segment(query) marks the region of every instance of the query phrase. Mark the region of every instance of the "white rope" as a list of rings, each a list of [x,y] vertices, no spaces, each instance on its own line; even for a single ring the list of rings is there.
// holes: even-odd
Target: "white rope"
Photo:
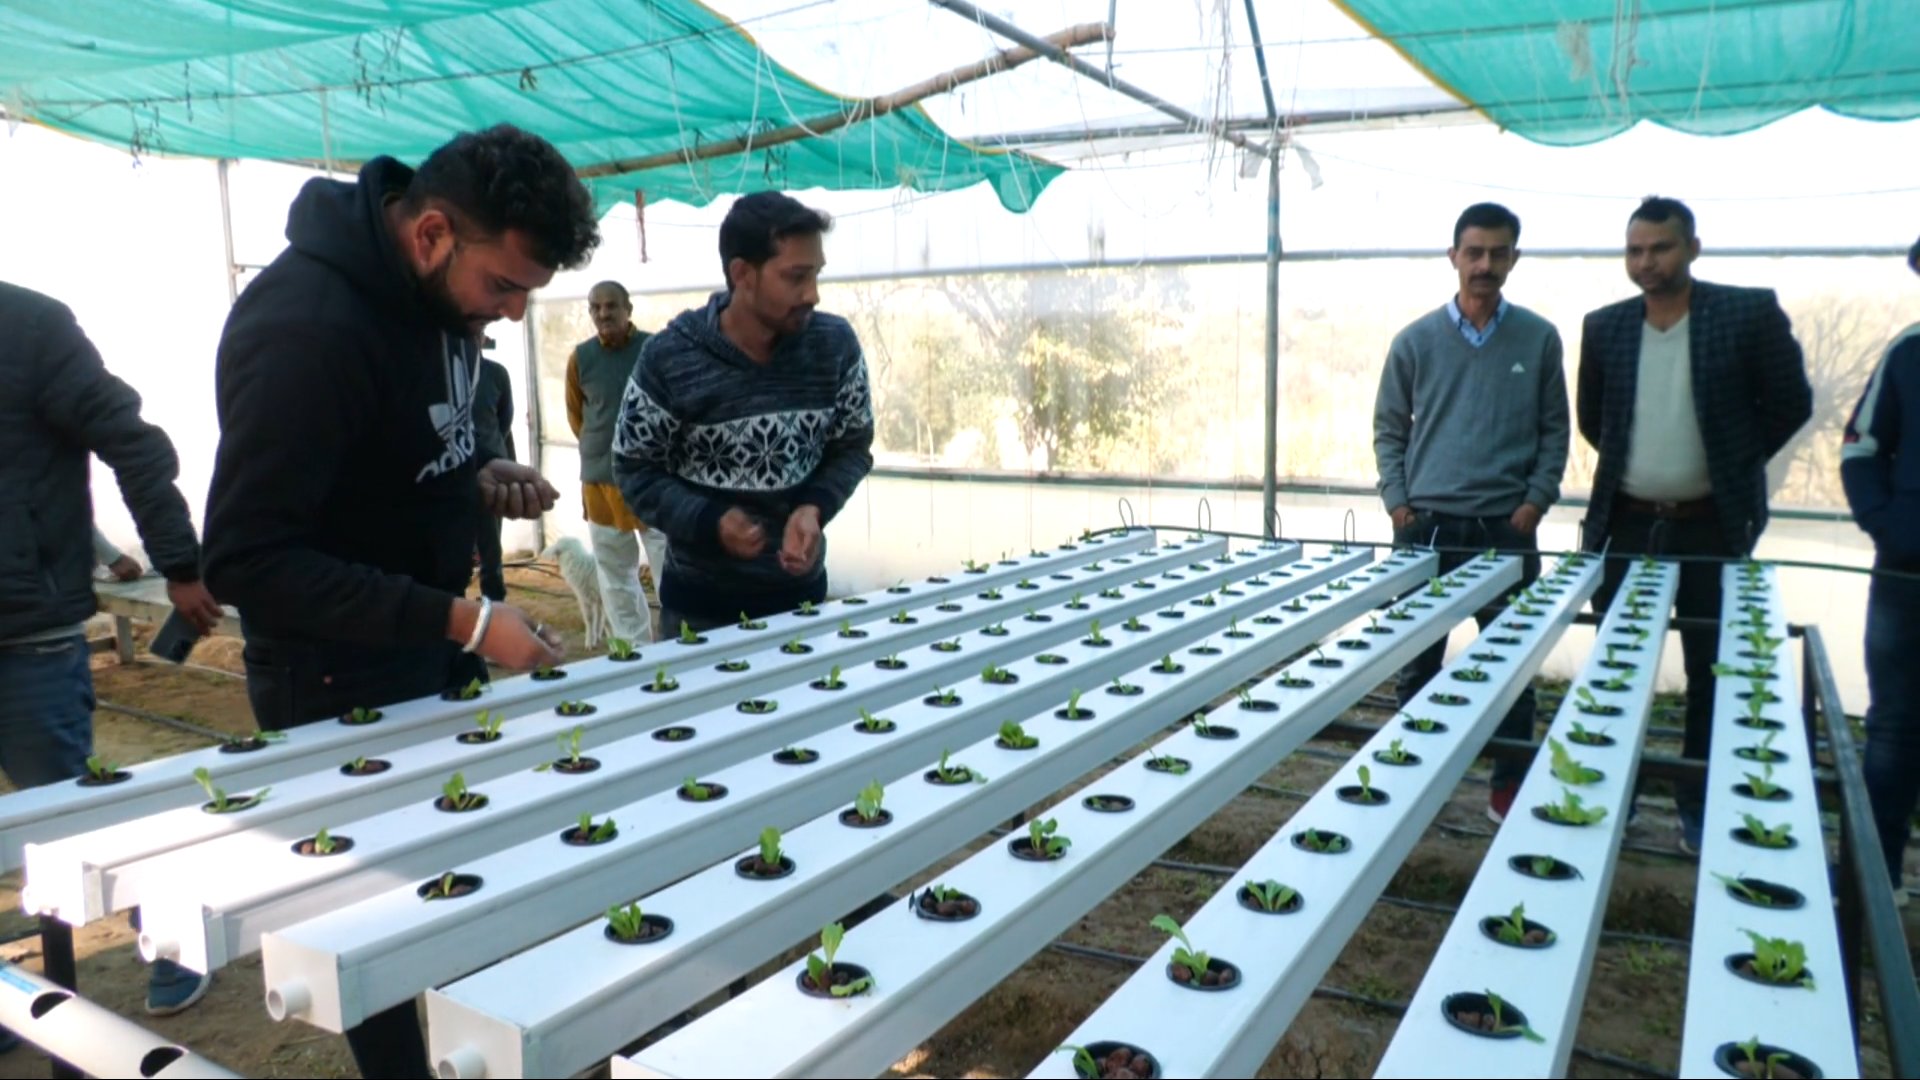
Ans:
[[[329,98],[327,89],[323,86],[318,90],[321,118],[322,157],[325,174],[332,179],[335,171],[332,147]]]

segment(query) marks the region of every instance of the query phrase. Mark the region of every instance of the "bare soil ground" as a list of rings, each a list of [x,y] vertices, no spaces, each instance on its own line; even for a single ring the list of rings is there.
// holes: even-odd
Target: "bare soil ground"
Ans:
[[[1696,865],[1672,855],[1674,828],[1669,805],[1655,797],[1631,826],[1607,914],[1606,929],[1658,938],[1602,940],[1578,1035],[1580,1047],[1673,1072],[1677,1065]],[[356,1074],[343,1038],[295,1023],[274,1024],[263,1009],[257,956],[219,972],[206,999],[179,1016],[155,1019],[144,1014],[145,975],[124,919],[115,918],[76,931],[80,984],[84,995],[249,1077],[350,1077]],[[1394,1007],[1413,994],[1452,916],[1389,901],[1374,908],[1260,1072],[1263,1077],[1370,1076],[1398,1024]],[[1132,967],[1116,961],[1050,950],[1035,957],[895,1065],[888,1076],[1005,1077],[1024,1075],[1131,974]],[[106,652],[95,658],[97,751],[117,763],[146,760],[209,744],[207,737],[110,709],[118,705],[230,734],[252,729],[239,670],[239,643],[216,639],[197,648],[192,661],[210,671],[146,663],[122,667]],[[1198,870],[1155,866],[1097,905],[1059,940],[1064,943],[1142,957],[1161,943],[1147,922],[1161,911],[1183,920],[1232,880]],[[1483,766],[1460,788],[1389,886],[1388,897],[1414,904],[1457,905],[1477,870],[1489,838]],[[1286,824],[1301,800],[1283,793],[1248,791],[1166,853],[1168,862],[1235,868]],[[508,571],[512,600],[567,634],[572,656],[582,655],[578,608],[557,575],[533,568]],[[0,880],[1,954],[38,971],[40,946],[31,921],[18,912],[18,874]],[[1324,754],[1352,748],[1316,741],[1271,771],[1263,783],[1284,792],[1312,792],[1337,768]],[[0,1057],[0,1078],[47,1076],[48,1059],[29,1046]],[[1866,1076],[1889,1075],[1875,1009],[1865,1019]],[[1575,1054],[1570,1075],[1581,1077],[1640,1076],[1637,1070]],[[917,887],[996,838],[987,837],[900,887]],[[1909,940],[1920,939],[1920,905],[1907,916]],[[1352,717],[1378,722],[1383,714],[1361,707]],[[1677,754],[1677,744],[1658,743],[1655,750]]]

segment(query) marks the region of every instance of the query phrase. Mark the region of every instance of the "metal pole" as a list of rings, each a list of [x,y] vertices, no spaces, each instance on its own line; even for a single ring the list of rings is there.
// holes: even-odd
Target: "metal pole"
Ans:
[[[1277,453],[1279,345],[1279,281],[1281,246],[1280,217],[1280,145],[1277,140],[1269,144],[1267,156],[1268,186],[1266,276],[1266,315],[1264,405],[1264,464],[1262,494],[1262,533],[1268,539],[1275,539],[1278,482]]]
[[[524,359],[526,416],[528,433],[528,464],[538,473],[543,469],[544,447],[540,386],[539,341],[536,312],[530,308],[523,322],[525,355]],[[547,532],[544,513],[532,519],[535,532],[535,554],[545,551],[547,546]]]
[[[1255,44],[1255,55],[1270,126],[1277,131],[1280,122],[1275,97],[1272,89],[1267,60],[1257,18],[1254,0],[1245,0],[1245,6],[1250,32]]]
[[[1205,119],[1150,92],[1080,60],[1052,43],[1017,26],[982,10],[966,0],[929,0],[935,5],[951,11],[999,35],[1026,46],[1064,67],[1187,124],[1191,130],[1205,132],[1223,139],[1242,149],[1255,153],[1264,153],[1266,148],[1242,135],[1229,130],[1223,122]]]
[[[226,267],[226,274],[230,305],[237,301],[239,268],[236,261],[231,210],[229,182],[230,159],[222,158],[217,161],[217,167]]]
[[[77,965],[71,926],[54,917],[43,915],[39,917],[43,975],[49,982],[69,990],[77,991]],[[51,1076],[56,1080],[76,1080],[84,1075],[82,1070],[54,1055],[51,1059]]]

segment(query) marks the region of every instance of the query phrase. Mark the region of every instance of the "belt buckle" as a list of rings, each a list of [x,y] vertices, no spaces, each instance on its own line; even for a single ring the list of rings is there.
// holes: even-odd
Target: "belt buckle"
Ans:
[[[1655,501],[1653,505],[1657,516],[1666,517],[1675,517],[1682,504],[1674,501]]]

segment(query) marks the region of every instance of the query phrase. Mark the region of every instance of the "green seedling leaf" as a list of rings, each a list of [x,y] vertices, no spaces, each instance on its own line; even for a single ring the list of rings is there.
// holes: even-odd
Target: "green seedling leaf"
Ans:
[[[863,787],[857,794],[854,805],[857,815],[864,821],[872,822],[880,816],[885,793],[883,786],[876,780]]]
[[[1019,723],[1012,721],[1005,721],[1000,727],[998,733],[999,740],[1009,748],[1018,749],[1024,749],[1038,746],[1039,739],[1027,734]]]
[[[1743,928],[1742,933],[1748,936],[1753,945],[1754,955],[1753,966],[1756,973],[1769,982],[1785,985],[1798,985],[1814,990],[1814,979],[1805,972],[1806,951],[1803,943],[1780,938],[1771,938]]]
[[[607,912],[607,919],[615,935],[623,940],[632,941],[642,936],[645,926],[642,907],[637,900],[622,906],[610,907]]]
[[[1186,968],[1196,982],[1204,977],[1210,965],[1210,956],[1207,952],[1195,950],[1180,924],[1166,914],[1159,914],[1152,919],[1150,925],[1168,934],[1180,943],[1175,949],[1172,960],[1175,964]]]
[[[1295,890],[1272,879],[1259,882],[1247,882],[1246,887],[1263,909],[1269,912],[1276,912],[1290,905],[1297,894]]]
[[[1586,767],[1573,758],[1564,745],[1558,740],[1549,736],[1548,741],[1551,757],[1551,772],[1554,777],[1569,785],[1582,786],[1598,782],[1603,777],[1599,771]]]
[[[1547,804],[1544,811],[1552,820],[1566,824],[1582,826],[1595,824],[1604,819],[1608,812],[1606,807],[1585,807],[1581,796],[1568,789],[1563,789],[1562,801]]]
[[[1742,821],[1756,842],[1762,846],[1772,848],[1783,848],[1788,845],[1792,826],[1790,822],[1784,823],[1776,827],[1769,827],[1754,815],[1742,813]]]

